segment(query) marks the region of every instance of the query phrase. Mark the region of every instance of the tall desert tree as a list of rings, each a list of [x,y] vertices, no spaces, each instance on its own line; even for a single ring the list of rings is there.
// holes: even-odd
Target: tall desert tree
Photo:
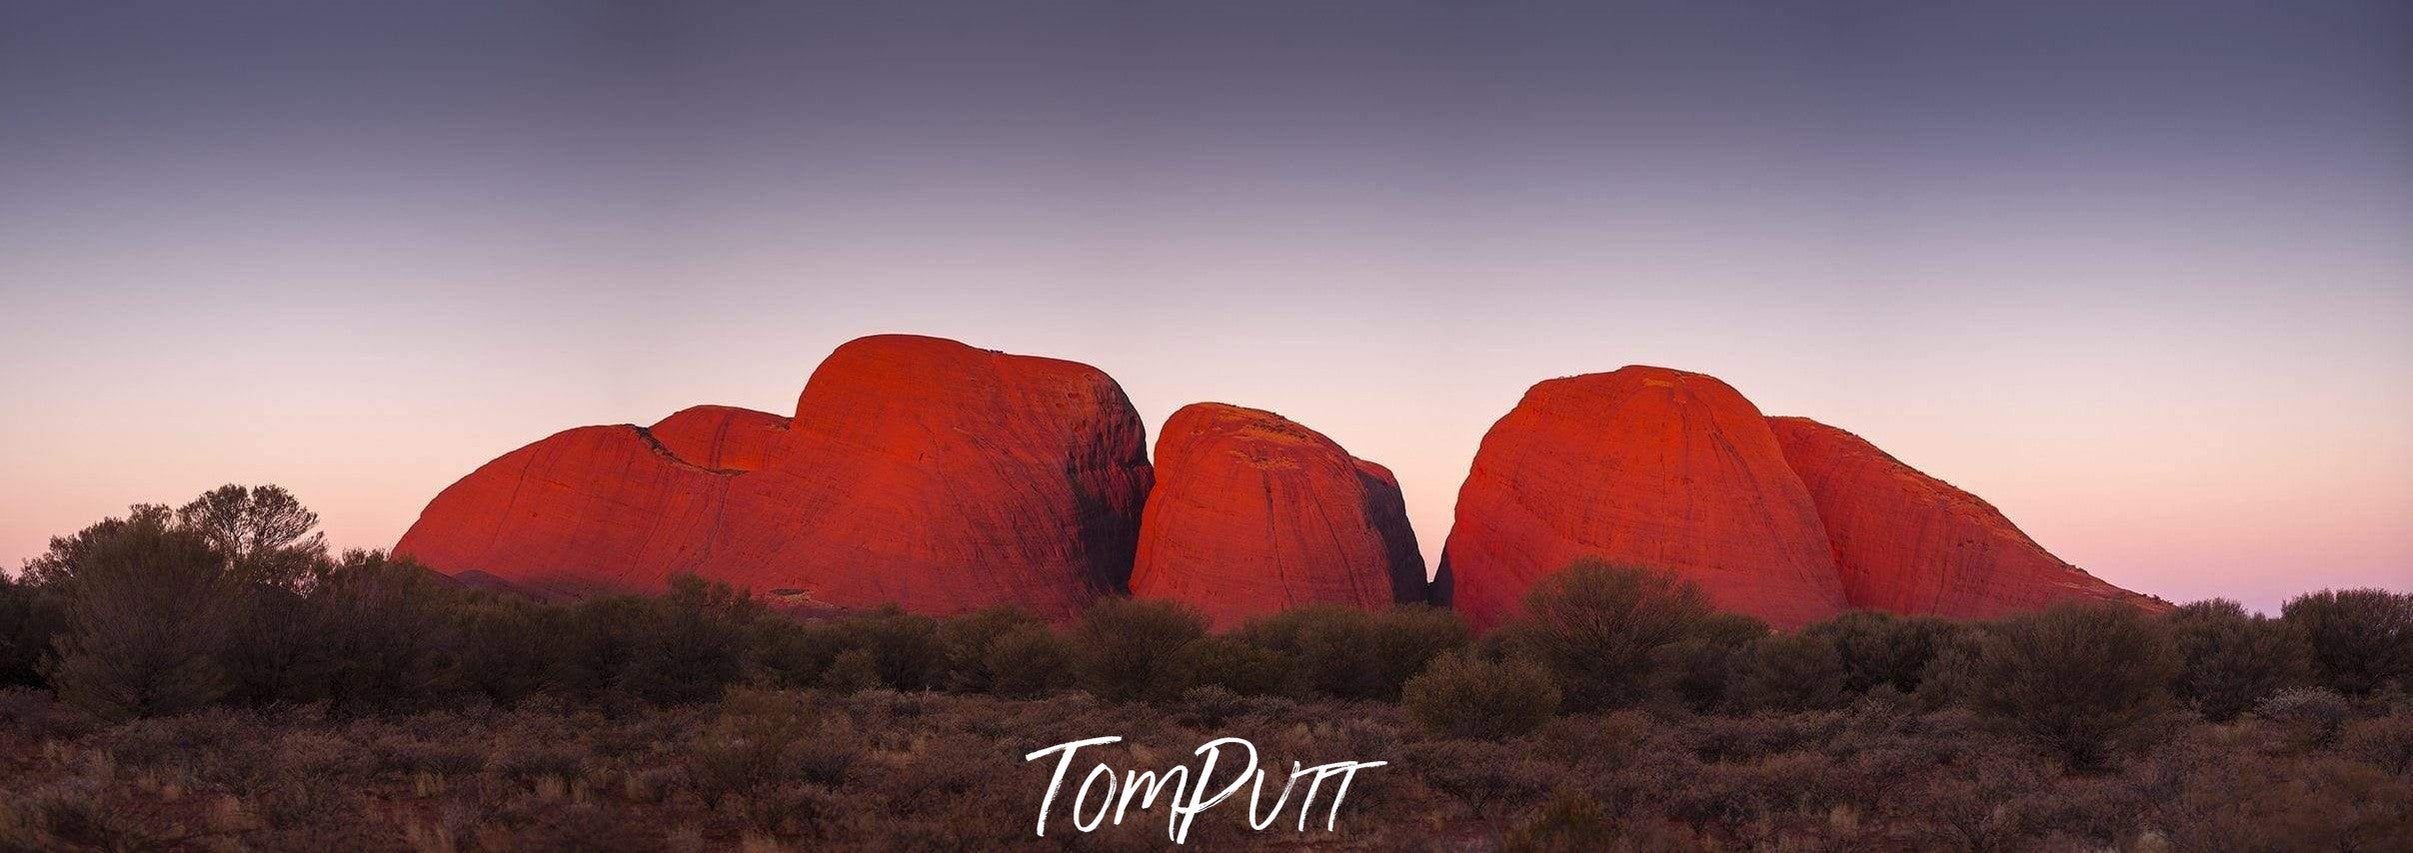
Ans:
[[[230,484],[211,490],[176,510],[177,524],[207,538],[224,557],[230,569],[252,582],[291,589],[304,585],[326,555],[323,534],[316,531],[320,518],[281,486],[269,485],[247,487]]]
[[[108,716],[145,716],[174,713],[204,706],[225,694],[229,681],[217,657],[226,643],[241,596],[240,584],[228,571],[226,559],[205,536],[171,524],[166,513],[139,506],[130,518],[107,520],[55,545],[46,567],[66,605],[67,630],[59,639],[50,681],[63,698]]]

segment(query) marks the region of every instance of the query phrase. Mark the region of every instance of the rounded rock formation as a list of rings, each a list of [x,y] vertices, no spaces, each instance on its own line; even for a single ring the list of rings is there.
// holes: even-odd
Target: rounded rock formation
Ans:
[[[674,456],[701,467],[731,471],[750,471],[761,467],[771,448],[788,428],[789,419],[766,412],[728,406],[700,405],[679,411],[651,426],[648,431]]]
[[[1487,628],[1519,612],[1531,583],[1581,557],[1670,570],[1700,585],[1718,607],[1758,617],[1783,630],[1841,613],[1847,605],[1825,533],[1807,490],[1791,469],[1760,412],[1735,390],[1711,376],[1631,365],[1613,372],[1549,380],[1536,385],[1485,435],[1459,496],[1436,587],[1476,628]]]
[[[936,338],[886,334],[841,345],[812,375],[791,420],[727,407],[697,407],[667,418],[653,430],[628,426],[582,428],[557,435],[491,462],[439,494],[393,550],[442,571],[481,570],[514,584],[653,591],[682,571],[811,604],[856,607],[893,602],[918,613],[947,614],[1014,602],[1050,618],[1069,618],[1098,595],[1121,588],[1135,548],[1139,515],[1150,484],[1143,425],[1119,386],[1097,369],[1071,362],[987,351]]]
[[[1902,614],[1928,614],[1959,618],[1988,618],[2037,609],[2068,600],[2122,601],[2154,609],[2167,608],[2162,602],[2111,585],[2049,554],[1985,500],[1917,471],[1852,433],[1805,418],[1779,416],[1768,421],[1780,447],[1811,493],[1833,547],[1846,597],[1853,606]]]
[[[1354,458],[1325,436],[1271,412],[1216,403],[1186,405],[1167,420],[1156,446],[1156,483],[1146,505],[1130,587],[1134,596],[1182,601],[1205,612],[1219,630],[1251,618],[1306,604],[1335,603],[1371,609],[1424,600],[1424,572],[1395,479],[1385,467]]]

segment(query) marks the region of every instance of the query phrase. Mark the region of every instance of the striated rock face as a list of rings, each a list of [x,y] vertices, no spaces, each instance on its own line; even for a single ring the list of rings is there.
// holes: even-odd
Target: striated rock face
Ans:
[[[1309,603],[1334,603],[1373,608],[1424,600],[1424,572],[1396,481],[1387,469],[1352,457],[1329,438],[1273,413],[1216,403],[1185,406],[1168,420],[1156,446],[1156,484],[1148,499],[1129,587],[1135,596],[1180,600],[1205,611],[1220,630],[1250,618]]]
[[[1848,605],[1817,510],[1758,410],[1732,388],[1711,376],[1633,365],[1613,372],[1550,380],[1537,385],[1484,437],[1460,495],[1437,584],[1476,628],[1487,628],[1514,614],[1532,582],[1582,556],[1670,569],[1699,584],[1719,607],[1753,615],[1784,629],[1842,613]]]
[[[1979,619],[2037,609],[2065,600],[2124,601],[2159,610],[2168,605],[2106,583],[2046,552],[1986,501],[1911,468],[1856,435],[1806,418],[1780,417],[1768,421],[1781,448],[1813,497],[1833,546],[1847,600],[1857,608]]]
[[[895,602],[913,611],[944,615],[1012,601],[1051,618],[1068,618],[1097,595],[1122,587],[1136,543],[1138,520],[1151,481],[1142,423],[1118,385],[1094,368],[1071,362],[978,350],[953,341],[913,336],[875,336],[843,344],[813,373],[791,419],[726,407],[696,407],[652,427],[590,427],[564,432],[490,462],[439,494],[393,550],[444,572],[479,570],[520,586],[659,590],[674,573],[689,572],[807,604],[849,607]]]
[[[672,455],[701,467],[733,471],[750,471],[761,467],[771,448],[787,429],[790,419],[770,413],[728,406],[702,405],[682,410],[654,424],[649,431]]]

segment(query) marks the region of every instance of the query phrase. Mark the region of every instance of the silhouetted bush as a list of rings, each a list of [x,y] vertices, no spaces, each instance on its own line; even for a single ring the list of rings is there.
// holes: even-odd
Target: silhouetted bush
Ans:
[[[1438,657],[1425,672],[1409,680],[1404,690],[1404,702],[1417,720],[1436,732],[1455,737],[1496,739],[1532,733],[1557,712],[1562,695],[1547,669],[1522,658],[1491,660],[1466,652],[1455,652]]]
[[[1100,698],[1116,701],[1177,696],[1187,685],[1178,684],[1175,662],[1180,649],[1207,633],[1208,618],[1191,608],[1171,601],[1112,598],[1099,601],[1084,611],[1072,633],[1079,684]]]
[[[2063,605],[1997,622],[1982,640],[1971,674],[1973,706],[2005,726],[2060,754],[2076,768],[2097,768],[2121,749],[2137,744],[2164,722],[2173,704],[2167,688],[2179,665],[2176,650],[2165,624],[2126,605]]]
[[[1587,558],[1536,581],[1526,596],[1523,616],[1502,627],[1492,641],[1508,653],[1529,656],[1545,665],[1555,674],[1570,708],[1580,710],[1620,707],[1643,701],[1659,690],[1674,691],[1675,662],[1688,652],[1687,641],[1699,638],[1718,624],[1707,598],[1697,586],[1666,571],[1618,566]]]
[[[39,686],[47,683],[43,675],[43,664],[58,636],[64,632],[66,625],[65,611],[56,597],[28,582],[18,582],[0,572],[0,689],[10,685]]]
[[[2296,597],[2283,606],[2283,620],[2302,629],[2309,640],[2319,680],[2334,690],[2351,695],[2367,695],[2393,684],[2405,689],[2413,675],[2413,596],[2376,589],[2328,590]]]
[[[942,686],[948,674],[948,647],[939,635],[940,622],[930,617],[907,613],[892,605],[865,612],[847,615],[815,627],[833,635],[836,649],[868,651],[876,665],[878,685],[897,690],[924,690]]]
[[[2283,688],[2306,684],[2312,675],[2311,648],[2300,625],[2247,613],[2238,602],[2216,599],[2184,605],[2168,616],[2181,662],[2174,689],[2178,697],[2211,721],[2226,722],[2253,708],[2255,703]]]

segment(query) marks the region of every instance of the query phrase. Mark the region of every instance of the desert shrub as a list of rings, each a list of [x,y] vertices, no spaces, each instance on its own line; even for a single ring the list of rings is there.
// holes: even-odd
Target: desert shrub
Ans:
[[[2173,803],[2163,809],[2171,847],[2180,850],[2400,850],[2413,835],[2413,784],[2362,763],[2316,755],[2289,760],[2244,753],[2200,765],[2180,781]]]
[[[1074,680],[1075,648],[1066,637],[1044,624],[1025,624],[1004,632],[989,642],[982,665],[989,680],[989,690],[1000,696],[1023,698],[1043,696],[1068,688]]]
[[[659,704],[693,703],[717,698],[725,687],[741,681],[752,664],[751,625],[760,615],[760,606],[744,592],[690,575],[673,576],[667,593],[644,601],[625,664],[615,678],[615,687],[636,699]]]
[[[1546,669],[1521,657],[1493,660],[1465,652],[1441,655],[1423,673],[1410,680],[1404,690],[1404,702],[1418,721],[1435,732],[1454,737],[1498,739],[1528,734],[1550,720],[1561,704],[1561,692]]]
[[[2290,599],[2283,607],[2283,621],[2301,628],[2309,641],[2317,674],[2322,684],[2347,695],[2367,695],[2392,685],[2405,686],[2413,676],[2413,595],[2375,589],[2324,590]]]
[[[313,664],[332,661],[317,650],[307,595],[298,589],[278,584],[253,583],[240,586],[229,606],[229,631],[215,659],[228,678],[228,687],[223,702],[263,706],[284,702],[314,702]]]
[[[904,612],[893,604],[867,612],[846,615],[823,626],[835,635],[836,648],[843,650],[861,649],[870,652],[877,665],[879,685],[898,690],[924,690],[941,686],[947,676],[948,650],[939,633],[940,623],[934,618]]]
[[[1992,760],[1932,773],[1901,787],[1899,798],[1915,837],[1923,848],[1986,851],[2019,849],[2019,841],[2030,834],[2029,813],[2017,807],[2020,796],[2046,787],[2048,775],[2030,763],[2016,760]]]
[[[1850,697],[1845,688],[1848,669],[1835,644],[1825,637],[1804,632],[1768,635],[1753,643],[1731,682],[1728,702],[1737,709],[1798,711],[1831,709],[1843,705]]]
[[[946,673],[943,682],[947,689],[962,692],[991,692],[995,676],[988,667],[988,659],[993,646],[1000,637],[1019,629],[1032,626],[1046,628],[1045,621],[1018,605],[1008,604],[989,608],[945,620],[939,627],[939,638],[946,652]]]
[[[1614,823],[1598,801],[1579,791],[1561,788],[1533,814],[1516,826],[1503,841],[1502,849],[1510,851],[1528,851],[1547,853],[1609,850],[1619,839]]]
[[[2173,688],[2178,697],[2211,721],[2225,722],[2252,708],[2258,701],[2280,689],[2305,683],[2311,676],[2311,647],[2300,625],[2247,613],[2238,602],[2216,599],[2183,605],[2168,617],[2181,662]]]
[[[1565,786],[1552,767],[1526,754],[1524,742],[1506,743],[1475,739],[1430,740],[1410,746],[1396,764],[1415,773],[1420,781],[1463,805],[1474,818],[1485,819],[1517,813],[1538,805],[1554,790]]]
[[[2334,742],[2351,713],[2347,700],[2328,688],[2310,687],[2284,689],[2260,700],[2255,707],[2256,716],[2273,724],[2295,739],[2316,746],[2326,746]]]
[[[2001,725],[2057,752],[2074,767],[2091,769],[2156,731],[2173,705],[2167,688],[2179,665],[2175,646],[2164,623],[2125,605],[2064,605],[1998,622],[1987,633],[1974,664],[1971,697],[1974,707]]]
[[[2339,737],[2339,748],[2341,752],[2400,777],[2413,778],[2413,714],[2400,709],[2397,713],[2356,721],[2346,726]]]
[[[352,551],[326,571],[307,597],[302,622],[309,640],[301,646],[309,650],[288,681],[301,683],[284,691],[287,696],[324,700],[339,709],[357,712],[398,712],[429,703],[444,672],[450,602],[424,569],[413,563],[388,560],[382,552]]]
[[[464,603],[448,610],[446,631],[453,639],[450,661],[443,678],[450,689],[496,702],[513,702],[543,689],[552,664],[551,646],[558,636],[548,623],[558,621],[559,609],[541,607],[520,599]]]
[[[138,507],[128,519],[109,519],[67,540],[53,539],[51,568],[66,601],[67,631],[59,640],[56,666],[49,676],[62,698],[108,716],[146,716],[194,709],[220,699],[231,685],[220,659],[232,631],[245,588],[226,569],[226,561],[202,535],[171,526],[163,508]]]
[[[1857,611],[1806,626],[1801,633],[1832,645],[1844,667],[1840,689],[1849,697],[1855,697],[1886,685],[1903,694],[1915,694],[1921,687],[1926,669],[1936,656],[1966,629],[1962,625],[1938,618],[1919,616],[1903,617],[1879,611]]]
[[[834,713],[807,694],[783,694],[746,690],[731,690],[708,728],[688,747],[687,775],[708,799],[777,787],[786,782],[799,781],[828,786],[841,785],[864,755],[857,734],[845,713]]]
[[[1523,615],[1496,632],[1495,642],[1510,653],[1531,656],[1554,672],[1571,709],[1586,710],[1625,706],[1645,700],[1657,691],[1674,688],[1675,663],[1688,649],[1687,644],[1718,623],[1707,597],[1697,586],[1666,571],[1620,566],[1586,558],[1542,579],[1527,592]]]
[[[851,648],[839,653],[821,673],[819,681],[820,686],[842,695],[884,686],[877,653],[868,648]]]
[[[56,597],[30,583],[15,580],[0,571],[0,686],[41,686],[45,684],[42,671],[44,658],[48,656],[57,637],[64,632],[66,624],[64,609]]]
[[[1196,610],[1175,602],[1112,598],[1100,600],[1086,610],[1073,630],[1076,670],[1081,686],[1108,701],[1127,701],[1144,698],[1172,698],[1180,693],[1173,664],[1182,647],[1207,634],[1208,619]]]
[[[1209,636],[1190,641],[1176,653],[1172,667],[1172,683],[1184,690],[1203,687],[1220,688],[1242,696],[1274,694],[1284,689],[1293,660],[1277,652],[1233,637]]]
[[[1443,652],[1466,645],[1468,633],[1462,619],[1452,613],[1419,606],[1370,611],[1338,604],[1321,604],[1291,609],[1250,621],[1235,634],[1251,645],[1279,653],[1287,663],[1289,693],[1302,697],[1396,700],[1404,683]]]
[[[1673,698],[1692,711],[1707,712],[1725,703],[1735,684],[1751,666],[1754,646],[1770,633],[1766,624],[1745,614],[1718,612],[1711,614],[1684,638],[1670,645],[1658,655],[1664,669],[1658,677],[1673,692]]]

